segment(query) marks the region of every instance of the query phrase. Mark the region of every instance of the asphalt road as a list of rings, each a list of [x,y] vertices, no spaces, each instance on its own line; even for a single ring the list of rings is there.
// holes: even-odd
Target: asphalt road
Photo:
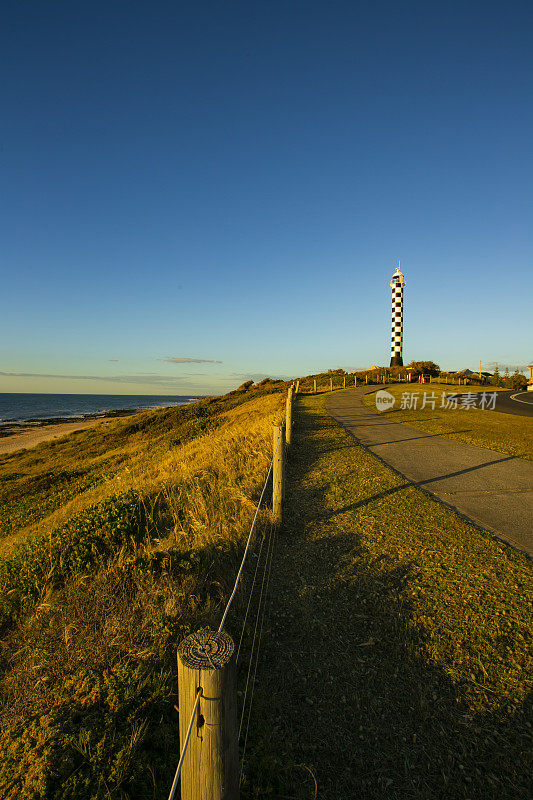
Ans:
[[[371,389],[364,387],[332,394],[326,401],[326,410],[368,450],[420,488],[428,492],[481,527],[508,541],[533,556],[533,462],[488,449],[458,442],[443,436],[427,433],[403,423],[397,423],[365,406],[361,397]]]
[[[500,391],[496,393],[496,402],[494,410],[505,413],[527,416],[533,417],[533,391],[526,391],[518,393],[514,391]],[[459,399],[467,393],[463,392],[461,393],[454,393]],[[490,388],[486,388],[485,393],[491,395]],[[483,393],[479,392],[469,392],[470,395],[474,394],[479,395]]]

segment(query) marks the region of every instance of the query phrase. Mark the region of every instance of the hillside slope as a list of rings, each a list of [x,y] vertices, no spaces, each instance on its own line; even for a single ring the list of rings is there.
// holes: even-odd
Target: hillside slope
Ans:
[[[235,575],[238,558],[271,457],[272,425],[281,418],[283,396],[254,390],[165,411],[142,414],[4,459],[1,474],[6,509],[3,520],[12,543],[0,560],[0,796],[8,800],[166,797],[176,763],[178,729],[175,658],[177,643],[191,631],[214,623]]]

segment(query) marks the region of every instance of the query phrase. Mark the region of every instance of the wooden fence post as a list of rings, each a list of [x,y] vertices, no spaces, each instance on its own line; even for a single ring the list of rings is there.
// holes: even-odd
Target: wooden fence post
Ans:
[[[298,394],[299,390],[300,380],[298,379],[296,383],[295,394]]]
[[[333,380],[330,376],[330,391],[333,391]]]
[[[314,392],[316,395],[317,387],[317,383],[315,378],[314,380]]]
[[[282,524],[282,511],[284,474],[285,425],[284,424],[274,425],[273,434],[273,450],[274,454],[273,467],[273,516],[274,524],[278,526]]]
[[[354,376],[354,386],[356,389],[357,385],[357,376]]]
[[[239,800],[239,763],[236,686],[235,677],[234,643],[227,632],[202,631],[187,637],[178,647],[178,675],[180,740],[182,749],[199,689],[201,694],[181,774],[181,800]]]
[[[286,402],[286,443],[289,447],[291,443],[292,423],[292,402],[293,398],[292,387],[288,391]]]
[[[343,388],[346,389],[346,376],[344,376],[343,381]]]

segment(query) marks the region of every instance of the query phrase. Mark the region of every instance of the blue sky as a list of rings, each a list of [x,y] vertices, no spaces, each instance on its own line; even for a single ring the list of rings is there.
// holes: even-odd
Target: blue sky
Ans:
[[[18,2],[4,5],[0,39],[0,139],[2,302],[0,325],[0,391],[147,393],[206,393],[227,391],[249,376],[297,376],[339,365],[348,368],[389,363],[390,279],[399,257],[406,277],[404,361],[432,358],[444,368],[476,367],[479,361],[521,365],[532,361],[532,301],[533,5],[529,2],[405,2],[202,2]]]

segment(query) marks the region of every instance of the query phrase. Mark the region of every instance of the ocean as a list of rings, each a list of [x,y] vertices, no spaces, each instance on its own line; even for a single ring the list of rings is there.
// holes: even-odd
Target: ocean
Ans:
[[[115,412],[123,410],[145,410],[183,405],[201,399],[201,396],[192,395],[178,396],[130,395],[58,394],[0,393],[0,426],[16,424],[43,424],[48,421],[67,420],[75,420],[103,416],[108,412]]]

